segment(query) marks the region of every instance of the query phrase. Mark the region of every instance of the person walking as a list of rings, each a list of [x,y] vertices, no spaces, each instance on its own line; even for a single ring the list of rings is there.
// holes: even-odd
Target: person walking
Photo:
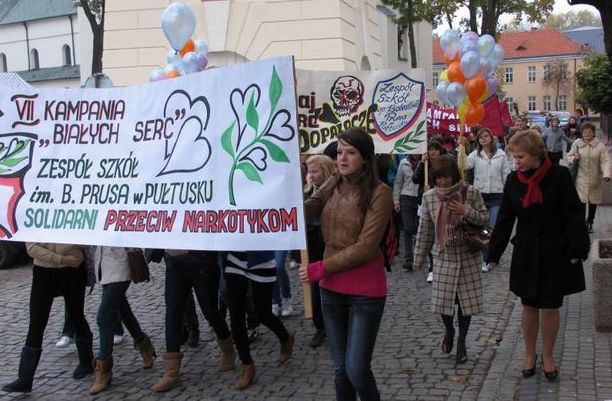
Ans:
[[[443,353],[450,354],[453,348],[455,332],[453,321],[456,304],[458,311],[459,335],[457,341],[456,364],[464,364],[467,360],[466,340],[472,316],[483,311],[483,297],[482,280],[480,271],[482,259],[479,252],[470,252],[464,240],[462,223],[466,222],[479,227],[485,226],[489,221],[487,208],[478,190],[472,186],[465,187],[461,180],[457,163],[451,156],[440,156],[437,161],[437,166],[433,172],[435,187],[423,195],[422,211],[415,249],[415,269],[419,269],[424,263],[430,249],[432,238],[435,242],[432,251],[434,276],[432,286],[431,308],[434,313],[440,314],[445,328],[445,334],[441,345]]]
[[[243,252],[233,251],[228,253],[224,265],[224,277],[226,285],[226,299],[230,313],[230,320],[235,343],[242,366],[240,375],[232,387],[237,390],[243,390],[251,386],[255,378],[256,369],[250,352],[246,321],[247,299],[247,292],[250,284],[256,312],[260,322],[274,332],[280,343],[280,353],[277,361],[280,366],[285,363],[292,357],[295,338],[295,333],[287,331],[280,318],[272,313],[272,300],[276,278],[276,265],[274,251],[251,251]]]
[[[503,187],[507,177],[511,171],[511,167],[505,152],[497,147],[497,139],[488,128],[482,128],[477,135],[478,148],[467,156],[467,169],[473,169],[474,173],[474,178],[473,185],[480,192],[489,213],[489,227],[494,227],[501,204],[503,193]],[[490,268],[488,247],[483,250],[483,257],[482,272],[488,272]]]
[[[218,373],[232,370],[235,366],[235,354],[230,331],[219,310],[219,287],[221,271],[219,266],[218,253],[211,251],[198,251],[174,250],[166,249],[164,255],[166,266],[165,295],[166,312],[165,321],[166,353],[163,354],[164,366],[164,375],[150,388],[155,392],[161,392],[168,391],[179,383],[182,354],[180,350],[182,343],[183,320],[188,294],[193,289],[205,319],[208,321],[216,335],[216,339],[222,353],[217,368]]]
[[[97,394],[107,389],[112,382],[114,331],[118,321],[123,322],[134,341],[135,348],[139,349],[143,362],[143,369],[152,368],[156,354],[154,347],[149,337],[144,333],[129,304],[126,293],[131,283],[131,277],[128,259],[128,248],[118,247],[97,246],[94,253],[94,258],[97,280],[102,286],[102,294],[97,316],[100,343],[98,356],[95,361],[95,376],[90,389],[90,394]]]
[[[22,349],[17,379],[1,388],[7,392],[31,392],[35,372],[41,356],[44,331],[47,325],[54,297],[59,295],[63,297],[74,328],[76,346],[78,353],[79,363],[73,373],[73,378],[80,379],[93,372],[92,334],[84,315],[84,302],[86,282],[86,270],[84,266],[83,246],[67,244],[35,243],[28,242],[26,246],[27,252],[33,259],[33,271],[29,309],[30,313],[29,324],[25,345]]]
[[[306,200],[331,177],[335,175],[336,168],[335,161],[328,156],[320,155],[313,155],[306,160],[307,170],[307,183],[304,189],[304,196]],[[315,329],[315,333],[309,343],[312,348],[316,348],[322,345],[326,337],[325,327],[321,304],[320,286],[318,282],[310,282],[313,317],[312,318]],[[323,259],[325,244],[321,230],[321,223],[320,218],[313,218],[307,225],[307,239],[309,263]]]
[[[387,286],[383,255],[379,246],[391,215],[393,207],[391,189],[377,177],[374,143],[371,136],[361,128],[351,128],[339,134],[337,164],[339,175],[330,179],[304,203],[307,221],[319,216],[326,249],[322,260],[302,266],[299,271],[300,279],[304,282],[320,282],[322,309],[329,343],[335,367],[335,391],[337,400],[355,400],[357,393],[362,401],[379,401],[381,397],[370,365],[386,300]]]
[[[545,130],[542,136],[546,145],[548,152],[548,156],[551,162],[555,165],[559,165],[559,161],[562,159],[563,153],[563,141],[571,145],[572,141],[559,126],[559,120],[557,117],[553,117],[550,121],[551,126]]]
[[[588,122],[582,124],[582,138],[576,140],[573,145],[568,154],[568,162],[577,166],[577,171],[575,180],[575,184],[578,195],[583,206],[583,216],[588,206],[588,212],[586,221],[589,234],[593,232],[593,226],[597,205],[602,203],[603,197],[603,185],[610,181],[612,175],[609,156],[605,145],[595,137],[595,126]]]
[[[509,150],[516,160],[517,170],[509,175],[504,188],[503,198],[497,221],[490,240],[490,261],[497,263],[505,250],[516,225],[516,231],[512,240],[513,246],[509,285],[512,292],[521,298],[522,308],[522,328],[525,352],[522,376],[528,378],[536,374],[536,341],[540,330],[542,338],[542,365],[546,379],[556,382],[559,370],[553,358],[553,350],[559,326],[559,309],[562,305],[564,296],[584,290],[585,284],[582,262],[588,255],[590,244],[581,203],[567,168],[555,165],[549,160],[544,142],[537,132],[529,130],[515,134],[509,144]]]
[[[394,184],[393,189],[393,198],[395,211],[401,214],[402,223],[404,234],[404,252],[405,258],[402,267],[408,271],[412,271],[413,257],[413,241],[415,237],[418,226],[418,213],[419,200],[418,193],[419,187],[412,179],[418,162],[410,155],[400,162]]]

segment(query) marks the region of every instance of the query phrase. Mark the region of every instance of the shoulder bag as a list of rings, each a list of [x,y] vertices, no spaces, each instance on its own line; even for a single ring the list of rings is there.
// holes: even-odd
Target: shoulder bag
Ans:
[[[474,253],[479,252],[488,247],[492,230],[490,227],[479,227],[464,220],[462,227],[464,234],[463,233],[464,240],[469,252]],[[467,186],[463,186],[462,193],[465,201],[467,204]]]
[[[150,275],[149,268],[144,255],[142,249],[138,248],[132,248],[127,250],[128,262],[130,270],[131,279],[134,284],[146,281],[150,281]]]

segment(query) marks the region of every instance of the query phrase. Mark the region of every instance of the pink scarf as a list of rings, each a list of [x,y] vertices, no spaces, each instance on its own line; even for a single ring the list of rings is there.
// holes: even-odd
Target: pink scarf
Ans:
[[[462,216],[454,213],[449,209],[449,202],[453,200],[464,201],[461,191],[463,184],[460,182],[448,188],[443,188],[435,187],[435,192],[438,199],[439,200],[436,213],[437,215],[435,226],[435,238],[436,242],[440,247],[444,248],[446,244],[447,236],[454,237],[455,228],[460,225]]]

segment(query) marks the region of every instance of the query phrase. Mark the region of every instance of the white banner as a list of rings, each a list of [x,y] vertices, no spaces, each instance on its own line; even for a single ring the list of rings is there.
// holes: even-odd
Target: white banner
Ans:
[[[423,154],[426,150],[426,97],[425,71],[421,69],[413,69],[407,72],[387,70],[348,72],[314,71],[297,70],[298,114],[298,121],[300,137],[300,152],[305,153],[322,153],[326,146],[334,140],[340,132],[351,127],[361,127],[371,134],[374,140],[376,153]]]
[[[301,249],[305,247],[303,212],[295,97],[293,58],[284,57],[212,70],[140,86],[106,89],[11,89],[0,92],[0,207],[7,212],[0,215],[0,239],[27,241],[186,249],[229,250],[260,250]]]

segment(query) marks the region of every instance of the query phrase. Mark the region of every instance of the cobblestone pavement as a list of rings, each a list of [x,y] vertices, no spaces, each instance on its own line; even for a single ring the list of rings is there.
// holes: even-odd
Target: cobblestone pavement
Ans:
[[[509,256],[507,251],[498,270],[483,274],[486,312],[473,318],[467,342],[469,362],[462,366],[454,365],[454,352],[449,356],[442,353],[439,347],[444,333],[440,317],[430,312],[430,287],[425,281],[425,272],[411,273],[401,270],[401,256],[389,276],[389,294],[372,365],[384,400],[513,400],[612,400],[612,333],[594,333],[590,266],[586,265],[587,291],[567,298],[561,310],[561,328],[554,354],[561,370],[558,384],[545,381],[540,366],[536,377],[524,380],[520,377],[523,349],[520,327],[521,303],[507,290]],[[294,357],[287,365],[278,368],[275,362],[280,347],[273,334],[263,327],[253,347],[253,355],[257,369],[256,383],[243,392],[230,389],[238,371],[216,374],[216,363],[220,352],[214,342],[201,342],[198,348],[185,347],[182,368],[182,385],[164,394],[154,394],[148,388],[162,373],[161,357],[152,370],[142,371],[137,353],[128,341],[115,347],[113,384],[109,390],[93,397],[88,394],[91,379],[73,380],[70,375],[77,362],[76,348],[59,349],[54,346],[63,324],[63,301],[56,298],[47,330],[41,362],[36,373],[32,395],[16,396],[0,392],[1,399],[66,400],[88,399],[99,400],[280,400],[334,400],[333,371],[326,345],[314,350],[306,345],[314,331],[311,322],[296,315],[285,319],[287,327],[298,332]],[[3,367],[0,371],[0,384],[14,380],[27,328],[31,269],[26,266],[0,271],[0,356]],[[151,337],[160,356],[164,349],[163,266],[153,266],[151,282],[132,286],[128,292],[134,311],[144,329]],[[612,206],[599,207],[593,238],[612,238]],[[86,299],[86,314],[95,336],[94,352],[97,347],[97,331],[95,316],[101,291],[98,285]],[[290,271],[295,307],[299,308],[301,300],[296,271]],[[612,201],[612,190],[608,184],[606,198]],[[206,325],[200,313],[200,328]]]

